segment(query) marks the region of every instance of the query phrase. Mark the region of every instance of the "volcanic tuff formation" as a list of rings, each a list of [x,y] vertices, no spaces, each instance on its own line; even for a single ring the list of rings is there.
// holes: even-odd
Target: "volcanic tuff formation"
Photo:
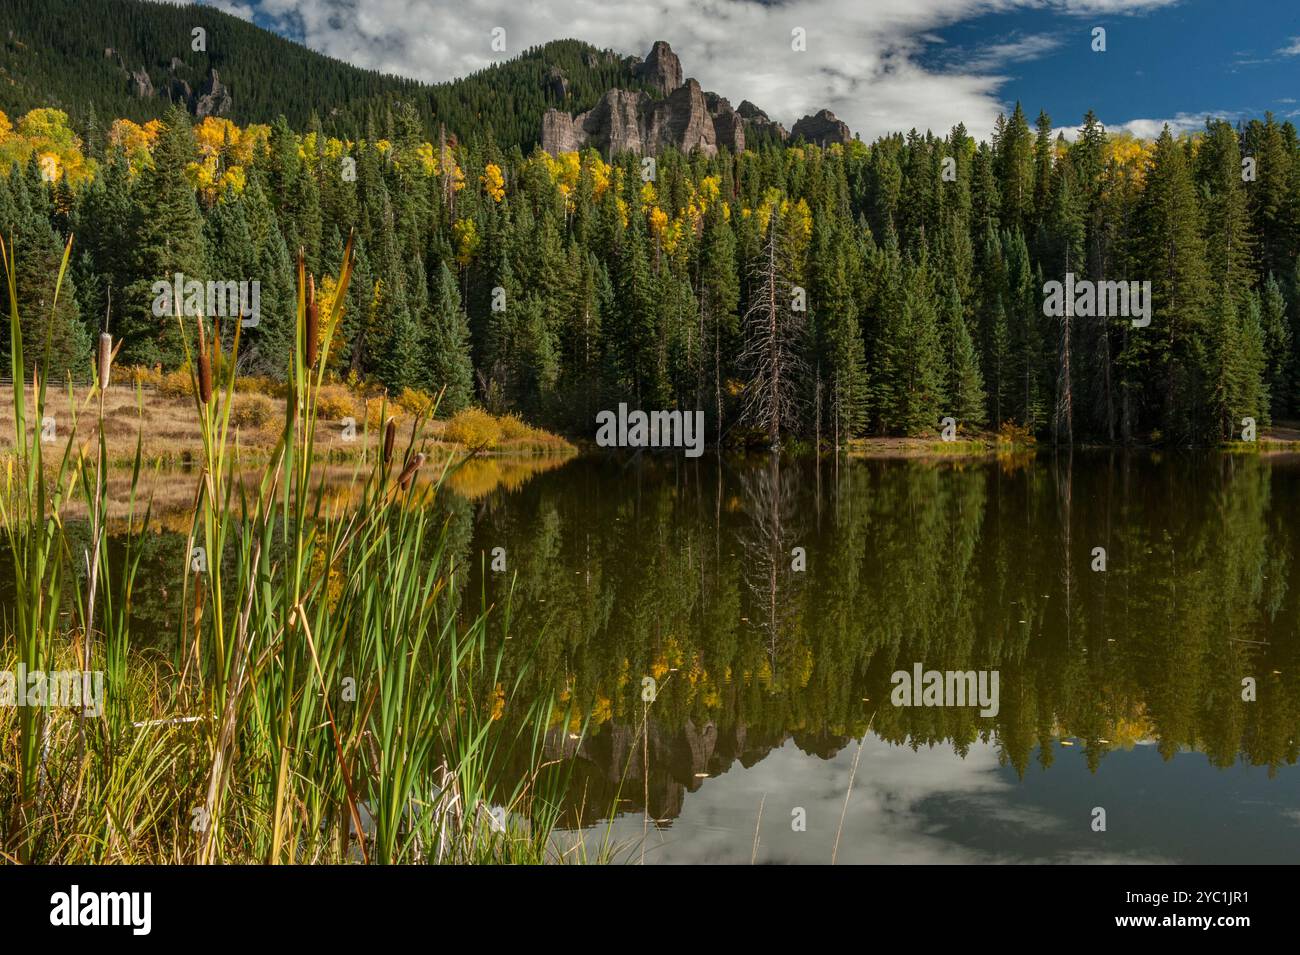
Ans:
[[[786,140],[786,130],[747,100],[737,110],[718,94],[703,91],[695,79],[684,79],[680,60],[665,41],[657,41],[644,61],[634,61],[634,75],[664,97],[658,100],[643,91],[609,89],[591,110],[574,116],[553,107],[544,114],[541,135],[543,149],[553,155],[592,146],[608,156],[623,152],[651,155],[668,146],[687,152],[697,149],[710,156],[723,147],[735,153],[744,150],[747,129]],[[826,109],[800,120],[791,134],[822,146],[837,142],[848,142],[852,136],[847,126]]]
[[[833,143],[845,143],[851,140],[852,136],[847,125],[838,119],[831,111],[823,109],[814,116],[805,116],[796,123],[791,133],[792,136],[824,147]]]

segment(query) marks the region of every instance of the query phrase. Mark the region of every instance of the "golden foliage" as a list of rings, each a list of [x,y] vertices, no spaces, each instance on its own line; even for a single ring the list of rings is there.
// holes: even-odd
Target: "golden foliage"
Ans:
[[[493,163],[488,163],[483,174],[480,179],[486,195],[497,203],[501,202],[505,194],[505,181],[500,167]]]
[[[18,120],[16,127],[0,112],[0,168],[7,170],[13,162],[24,165],[34,157],[40,166],[43,178],[50,182],[58,182],[65,179],[73,189],[92,181],[96,168],[95,162],[84,156],[81,141],[69,127],[67,114],[57,109],[40,108],[31,110]]]
[[[480,447],[493,448],[500,442],[502,435],[501,424],[490,414],[479,407],[464,409],[448,421],[444,434],[447,440],[472,448]]]
[[[230,423],[238,428],[260,428],[275,419],[275,405],[271,399],[263,394],[253,392],[245,394],[236,394],[230,415]]]
[[[474,220],[463,218],[457,220],[453,225],[453,233],[455,240],[457,262],[463,267],[468,265],[473,259],[481,243]]]
[[[432,414],[435,397],[421,390],[407,387],[396,398],[394,405],[415,417],[426,417]]]
[[[328,384],[321,386],[317,393],[317,416],[322,419],[331,420],[339,420],[354,415],[356,404],[356,398],[346,385],[340,384]]]

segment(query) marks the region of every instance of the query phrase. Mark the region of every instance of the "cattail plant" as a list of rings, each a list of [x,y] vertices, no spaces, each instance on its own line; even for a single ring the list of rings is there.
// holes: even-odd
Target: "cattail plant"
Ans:
[[[391,465],[395,444],[396,434],[396,420],[394,416],[389,416],[386,422],[384,431],[383,454],[383,462],[385,469]]]
[[[211,404],[213,389],[212,364],[203,321],[201,316],[198,320],[198,379],[199,395],[201,403],[206,406]]]
[[[319,306],[317,300],[314,276],[308,275],[308,285],[306,327],[306,367],[315,368],[319,347]]]
[[[100,334],[99,339],[98,362],[98,378],[100,389],[104,390],[108,387],[113,353],[111,334],[106,331]]]
[[[398,483],[403,491],[408,490],[413,479],[426,460],[426,455],[423,453],[417,453],[407,464],[399,476]]]

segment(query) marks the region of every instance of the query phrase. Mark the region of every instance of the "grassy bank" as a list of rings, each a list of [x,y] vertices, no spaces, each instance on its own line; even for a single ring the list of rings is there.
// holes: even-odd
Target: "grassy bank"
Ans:
[[[48,448],[66,444],[75,425],[77,445],[94,447],[102,429],[110,465],[130,466],[138,449],[145,464],[185,465],[201,458],[204,437],[201,422],[194,417],[193,371],[186,369],[166,374],[138,369],[115,369],[102,393],[93,385],[70,386],[50,383],[41,418],[28,421],[29,429],[44,421]],[[437,396],[409,389],[395,399],[340,383],[322,383],[317,399],[313,454],[331,460],[350,460],[370,445],[389,417],[402,432],[419,422],[419,439],[438,455],[471,452],[501,455],[572,455],[577,450],[563,438],[528,424],[513,415],[495,416],[474,407],[443,418],[431,415]],[[284,427],[287,388],[263,378],[235,377],[229,417],[230,437],[245,459],[266,460],[274,450]],[[12,389],[0,394],[0,420],[10,421],[15,412]],[[15,433],[10,429],[0,435],[0,460],[16,450]]]

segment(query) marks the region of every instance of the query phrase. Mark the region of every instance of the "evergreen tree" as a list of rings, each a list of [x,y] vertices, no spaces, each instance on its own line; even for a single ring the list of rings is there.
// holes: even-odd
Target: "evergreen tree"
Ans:
[[[122,342],[121,361],[126,364],[177,366],[184,355],[175,311],[184,305],[173,300],[171,314],[155,315],[155,282],[171,284],[178,273],[184,282],[194,280],[206,283],[206,251],[203,238],[203,221],[193,188],[186,176],[186,168],[196,150],[189,118],[178,106],[170,111],[153,153],[153,165],[141,172],[133,191],[135,205],[130,238],[132,280],[125,290],[119,330]]]
[[[1276,419],[1285,417],[1290,413],[1293,393],[1292,362],[1293,332],[1287,315],[1285,299],[1280,285],[1273,276],[1269,275],[1259,304],[1264,366],[1263,378],[1267,386],[1271,404],[1271,418]]]
[[[976,428],[984,425],[987,419],[985,408],[986,398],[983,381],[976,352],[967,327],[963,307],[955,282],[951,282],[942,310],[942,331],[945,393],[949,412],[961,424]]]
[[[1127,368],[1145,367],[1155,374],[1144,377],[1150,384],[1140,384],[1131,377],[1126,384],[1138,393],[1144,393],[1145,407],[1135,410],[1153,427],[1162,421],[1177,437],[1194,440],[1205,433],[1205,423],[1197,420],[1203,392],[1201,352],[1205,345],[1206,306],[1208,287],[1204,240],[1200,230],[1195,188],[1185,153],[1166,126],[1157,142],[1147,177],[1146,187],[1136,211],[1141,233],[1134,253],[1139,275],[1152,282],[1152,315],[1149,327],[1129,332]]]
[[[470,355],[470,339],[468,321],[463,311],[455,277],[444,261],[439,267],[433,306],[432,322],[427,347],[428,361],[432,389],[444,391],[439,413],[451,415],[468,406],[473,397],[473,371]]]
[[[9,179],[9,201],[5,203],[0,223],[13,264],[15,285],[21,306],[19,314],[24,353],[29,369],[39,368],[49,382],[59,385],[70,375],[78,382],[89,378],[90,336],[81,320],[75,279],[67,274],[55,295],[65,244],[55,232],[38,198],[34,202],[23,175],[11,175]],[[8,367],[11,345],[6,321],[0,335],[0,360]],[[45,190],[42,182],[36,188]]]
[[[1035,184],[1034,171],[1033,139],[1021,104],[1017,102],[1010,121],[999,115],[993,146],[996,156],[997,178],[1002,202],[1001,217],[1003,227],[1025,227],[1032,219]]]

